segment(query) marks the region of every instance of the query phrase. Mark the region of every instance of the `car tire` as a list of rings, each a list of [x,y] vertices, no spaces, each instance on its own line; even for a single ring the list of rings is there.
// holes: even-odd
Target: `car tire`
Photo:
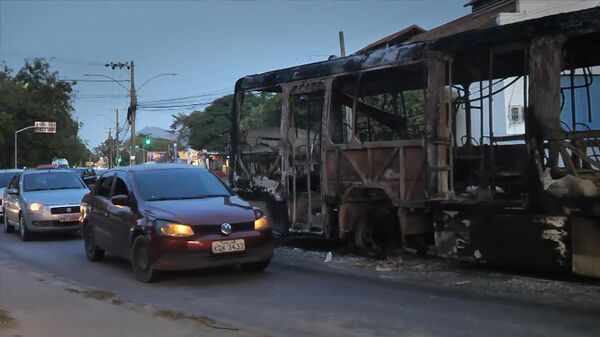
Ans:
[[[149,259],[149,241],[144,235],[140,235],[135,238],[132,249],[131,263],[135,279],[141,282],[148,283],[155,282],[158,278],[158,271],[154,270],[151,265]]]
[[[92,226],[88,224],[84,226],[83,230],[83,234],[84,246],[86,257],[89,261],[93,262],[100,261],[104,258],[105,251],[99,248],[96,243],[93,232]]]
[[[269,260],[250,263],[246,263],[241,265],[241,269],[246,272],[253,273],[259,273],[264,271],[269,265],[271,260],[269,258]]]
[[[21,215],[19,218],[19,234],[22,241],[30,241],[32,238],[32,234],[26,227],[24,218]]]
[[[3,222],[4,228],[4,232],[7,233],[13,233],[14,231],[14,227],[8,223],[8,219],[7,219],[5,211],[4,210]]]

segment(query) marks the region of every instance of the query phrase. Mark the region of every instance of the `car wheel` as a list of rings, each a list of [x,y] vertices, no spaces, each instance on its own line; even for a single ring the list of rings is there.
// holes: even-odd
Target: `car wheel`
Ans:
[[[24,218],[21,216],[19,219],[19,234],[22,241],[30,241],[32,238],[32,234],[26,227]]]
[[[131,258],[132,267],[136,280],[146,283],[155,282],[158,278],[158,272],[152,268],[149,257],[149,244],[148,239],[143,235],[139,235],[134,241],[132,251],[132,260]]]
[[[8,220],[6,216],[6,212],[4,211],[3,221],[4,227],[4,232],[7,233],[13,233],[14,231],[14,227],[8,223]]]
[[[86,257],[88,260],[93,262],[102,260],[105,254],[105,251],[99,248],[96,244],[93,232],[92,225],[85,225],[83,231],[83,235]]]
[[[255,262],[251,263],[246,263],[241,265],[241,269],[246,272],[254,273],[258,273],[262,272],[269,266],[270,262],[270,260],[266,260],[266,261]]]

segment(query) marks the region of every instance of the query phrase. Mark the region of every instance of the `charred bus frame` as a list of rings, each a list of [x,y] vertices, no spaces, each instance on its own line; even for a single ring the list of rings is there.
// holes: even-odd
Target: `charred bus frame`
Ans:
[[[241,195],[262,207],[278,230],[321,234],[336,239],[350,238],[365,251],[381,253],[399,243],[405,248],[424,252],[433,247],[436,255],[546,271],[571,271],[583,275],[600,277],[600,190],[597,185],[600,179],[600,130],[577,130],[575,106],[572,102],[571,128],[564,128],[561,116],[566,97],[574,98],[573,90],[586,89],[589,120],[600,117],[591,107],[590,83],[575,84],[573,74],[587,74],[593,79],[591,68],[600,65],[600,9],[590,9],[445,37],[437,40],[401,45],[371,52],[244,77],[237,81],[232,111],[230,183]],[[240,129],[244,97],[254,91],[276,93],[282,96],[281,118],[277,129],[252,138]],[[494,118],[506,111],[494,111],[493,97],[517,81],[521,83],[525,132],[517,135],[495,135]],[[571,76],[571,86],[561,88],[561,78]]]

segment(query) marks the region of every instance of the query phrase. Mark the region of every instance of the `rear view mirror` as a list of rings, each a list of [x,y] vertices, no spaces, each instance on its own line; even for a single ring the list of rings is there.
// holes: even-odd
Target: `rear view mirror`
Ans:
[[[19,193],[18,189],[12,188],[13,189],[8,189],[7,192],[9,194],[15,195],[19,194]]]
[[[115,195],[117,196],[113,196],[111,199],[112,204],[118,206],[127,206],[129,202],[129,197],[126,195]]]

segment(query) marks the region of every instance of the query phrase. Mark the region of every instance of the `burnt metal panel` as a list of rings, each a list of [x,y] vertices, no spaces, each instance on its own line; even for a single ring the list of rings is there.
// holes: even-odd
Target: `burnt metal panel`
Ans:
[[[395,46],[365,54],[359,54],[341,58],[282,69],[260,74],[247,76],[240,79],[241,83],[239,89],[245,91],[271,88],[280,84],[328,76],[394,66],[413,64],[421,61],[423,51],[428,43],[424,42],[405,45]]]
[[[532,214],[506,211],[507,205],[489,203],[485,204],[475,203],[469,205],[445,205],[436,210],[434,217],[435,241],[438,255],[467,261],[487,263],[507,267],[548,272],[567,272],[571,270],[572,264],[571,260],[572,248],[570,236],[570,224],[569,217],[561,215]]]

